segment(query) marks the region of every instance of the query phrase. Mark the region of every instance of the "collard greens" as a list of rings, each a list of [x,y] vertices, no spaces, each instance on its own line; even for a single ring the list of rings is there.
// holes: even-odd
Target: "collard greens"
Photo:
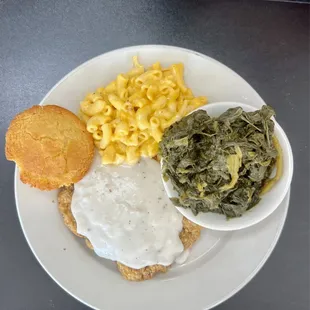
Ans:
[[[273,142],[274,122],[270,119],[275,114],[273,108],[264,105],[260,110],[253,112],[245,112],[239,107],[228,110],[217,118],[210,117],[206,111],[199,110],[189,115],[166,130],[160,143],[160,153],[163,163],[163,173],[165,180],[170,179],[180,197],[172,198],[174,204],[186,208],[190,208],[196,216],[199,212],[214,212],[224,214],[229,218],[238,217],[258,203],[260,199],[260,193],[266,181],[270,176],[276,162],[277,152]]]

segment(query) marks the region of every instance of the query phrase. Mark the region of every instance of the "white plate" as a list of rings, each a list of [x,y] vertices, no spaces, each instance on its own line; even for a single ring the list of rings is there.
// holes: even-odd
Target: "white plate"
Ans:
[[[289,196],[288,194],[278,209],[264,221],[250,228],[232,233],[204,230],[201,239],[195,245],[187,263],[149,281],[134,283],[123,280],[117,270],[114,263],[97,257],[77,238],[66,228],[57,209],[57,191],[43,192],[32,188],[20,182],[18,171],[15,173],[15,190],[18,215],[26,238],[34,254],[45,270],[60,286],[77,299],[93,308],[102,310],[139,309],[157,310],[161,309],[196,310],[209,309],[222,302],[240,290],[258,271],[266,261],[278,240],[287,214]],[[41,104],[56,104],[76,112],[79,104],[85,94],[108,82],[121,72],[127,71],[131,66],[131,57],[137,55],[143,64],[149,65],[153,62],[160,61],[165,65],[180,61],[185,64],[185,79],[196,95],[207,95],[210,102],[221,101],[233,101],[247,103],[259,108],[264,102],[251,86],[238,75],[225,66],[210,58],[195,52],[175,47],[161,46],[136,46],[113,51],[95,58],[78,67],[64,78],[46,95]]]
[[[274,185],[270,191],[263,195],[261,200],[257,206],[246,212],[240,217],[227,220],[225,216],[221,214],[216,214],[211,212],[194,215],[190,208],[176,207],[186,218],[206,228],[215,230],[228,231],[243,229],[249,227],[258,223],[274,212],[283,200],[289,189],[293,173],[293,155],[289,141],[285,133],[279,124],[274,119],[275,127],[275,134],[279,141],[283,152],[283,174],[280,180]],[[197,110],[206,110],[210,116],[215,117],[220,115],[231,108],[240,107],[247,112],[254,111],[257,109],[251,105],[235,102],[216,102],[198,108]],[[166,182],[163,180],[164,187],[169,197],[178,197],[178,193],[174,189],[172,184],[170,181]]]

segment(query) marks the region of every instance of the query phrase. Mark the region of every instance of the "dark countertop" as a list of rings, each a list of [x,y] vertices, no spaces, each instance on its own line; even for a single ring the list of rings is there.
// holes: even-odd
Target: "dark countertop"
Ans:
[[[9,122],[16,113],[39,102],[51,87],[68,72],[85,61],[99,54],[124,46],[142,44],[160,44],[175,45],[195,50],[213,57],[227,65],[244,77],[260,94],[266,102],[274,106],[277,112],[277,119],[286,131],[291,142],[295,161],[295,169],[289,213],[282,236],[272,255],[261,271],[242,291],[215,309],[220,310],[250,309],[255,310],[309,310],[309,5],[259,1],[212,1],[160,0],[64,1],[13,1],[1,0],[0,5],[0,224],[0,310],[7,310],[75,310],[88,309],[63,291],[43,270],[32,254],[22,233],[15,208],[13,182],[14,165],[6,161],[4,155],[4,135]]]

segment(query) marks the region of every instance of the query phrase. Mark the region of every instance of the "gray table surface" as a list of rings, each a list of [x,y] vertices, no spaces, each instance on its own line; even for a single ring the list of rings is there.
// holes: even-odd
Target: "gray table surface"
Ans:
[[[39,102],[51,87],[68,72],[85,61],[99,54],[124,46],[142,44],[168,44],[194,49],[217,59],[233,69],[246,79],[277,112],[277,118],[289,136],[295,156],[295,169],[289,213],[283,233],[277,246],[267,263],[259,273],[243,290],[216,309],[221,310],[248,309],[263,310],[309,310],[309,9],[308,5],[258,1],[192,1],[188,0],[78,1],[11,1],[1,0],[0,5],[0,224],[0,310],[6,310],[89,309],[63,291],[43,270],[32,254],[22,233],[15,208],[13,182],[14,164],[6,161],[4,154],[4,135],[10,121],[16,113]]]

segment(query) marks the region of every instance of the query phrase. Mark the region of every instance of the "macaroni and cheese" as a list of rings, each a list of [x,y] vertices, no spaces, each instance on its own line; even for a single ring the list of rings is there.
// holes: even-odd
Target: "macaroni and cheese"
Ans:
[[[162,68],[159,62],[155,63],[147,69],[138,62],[136,55],[133,59],[133,68],[127,73],[118,75],[116,79],[105,87],[98,88],[95,92],[87,95],[85,99],[81,102],[79,114],[81,119],[87,124],[87,130],[91,133],[102,158],[102,164],[113,164],[118,165],[123,163],[132,164],[137,163],[141,156],[150,157],[156,156],[158,152],[158,145],[165,129],[195,109],[207,103],[207,97],[194,97],[193,93],[184,83],[183,74],[184,68],[182,63],[174,64],[167,68]]]

